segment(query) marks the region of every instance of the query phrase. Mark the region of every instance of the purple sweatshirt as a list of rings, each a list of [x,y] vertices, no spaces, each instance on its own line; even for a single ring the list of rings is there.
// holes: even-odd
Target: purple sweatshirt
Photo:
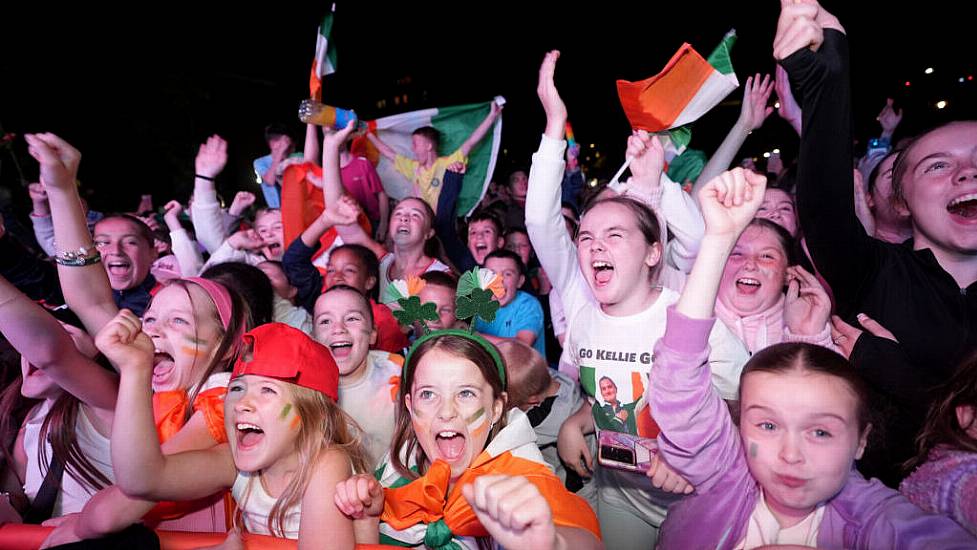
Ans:
[[[702,549],[731,549],[745,537],[749,519],[758,501],[761,489],[749,471],[740,436],[722,400],[711,387],[708,365],[708,337],[715,319],[699,320],[687,318],[669,307],[665,334],[657,343],[646,398],[661,429],[659,448],[668,463],[696,488],[695,493],[671,506],[660,533],[659,548]],[[905,497],[876,480],[866,481],[854,468],[846,485],[826,505],[817,540],[819,548],[975,549],[977,540],[949,518],[927,514],[908,501]]]

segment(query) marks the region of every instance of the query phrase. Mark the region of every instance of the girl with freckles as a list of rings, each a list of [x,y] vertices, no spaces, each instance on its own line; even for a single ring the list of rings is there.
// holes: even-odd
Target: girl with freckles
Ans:
[[[877,480],[867,481],[852,468],[865,449],[869,431],[867,389],[844,358],[831,350],[806,343],[785,343],[769,346],[753,356],[744,368],[740,386],[740,425],[735,427],[729,412],[710,384],[706,362],[709,351],[708,340],[724,265],[738,238],[751,221],[762,198],[766,178],[738,168],[707,183],[700,192],[700,203],[707,226],[699,254],[679,301],[668,309],[666,332],[656,346],[647,399],[660,426],[659,453],[696,488],[693,495],[673,505],[661,529],[659,548],[747,549],[775,545],[826,548],[972,548],[977,540],[948,518],[927,514]]]
[[[391,450],[374,477],[361,474],[337,485],[335,502],[339,509],[357,522],[358,543],[384,543],[410,547],[444,548],[452,544],[468,549],[492,547],[492,541],[505,548],[602,548],[597,518],[582,499],[568,492],[548,467],[536,445],[533,429],[524,413],[507,405],[505,368],[496,348],[482,338],[462,330],[441,330],[418,339],[406,361],[401,385],[397,426]]]

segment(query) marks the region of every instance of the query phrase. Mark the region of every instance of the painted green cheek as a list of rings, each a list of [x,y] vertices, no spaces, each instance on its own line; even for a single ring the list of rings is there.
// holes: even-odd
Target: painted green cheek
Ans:
[[[290,414],[292,407],[292,403],[288,403],[283,406],[283,407],[280,414],[280,418],[281,420],[285,420],[288,416]]]
[[[757,443],[751,441],[749,447],[749,455],[752,459],[757,457],[758,447]]]

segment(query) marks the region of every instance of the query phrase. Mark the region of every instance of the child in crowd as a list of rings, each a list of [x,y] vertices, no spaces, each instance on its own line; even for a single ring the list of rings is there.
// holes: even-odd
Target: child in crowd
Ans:
[[[377,337],[369,300],[356,289],[345,285],[334,285],[327,289],[316,301],[314,339],[330,350],[339,370],[339,406],[352,418],[356,419],[361,429],[360,438],[367,454],[367,464],[372,469],[389,448],[395,425],[395,397],[403,364],[402,356],[383,351],[370,351]]]
[[[164,455],[153,440],[152,408],[146,390],[151,384],[153,343],[136,318],[124,311],[98,335],[99,349],[120,367],[121,377],[118,406],[126,418],[113,430],[112,447],[120,489],[138,498],[194,499],[230,488],[237,504],[236,524],[247,532],[299,540],[298,548],[353,548],[354,542],[352,523],[332,505],[332,488],[351,473],[366,470],[365,456],[348,418],[337,405],[338,370],[328,350],[297,329],[278,323],[266,324],[245,334],[224,402],[226,443],[203,450]]]
[[[356,530],[373,536],[358,543],[378,543],[377,528],[379,523],[379,541],[410,547],[444,547],[452,544],[472,550],[493,542],[507,548],[599,548],[600,542],[596,517],[582,499],[568,492],[548,467],[534,442],[535,435],[524,413],[507,405],[505,367],[495,347],[480,337],[461,330],[435,331],[417,340],[406,362],[398,402],[398,423],[390,454],[375,476],[355,476],[336,487],[336,504],[340,510],[368,527]]]
[[[525,283],[525,266],[517,254],[509,250],[501,249],[488,254],[485,260],[485,268],[495,272],[501,279],[501,283],[504,293],[497,300],[500,306],[493,321],[489,322],[478,319],[475,323],[475,329],[492,342],[496,343],[506,340],[514,339],[532,346],[545,357],[545,346],[543,310],[539,302],[534,296],[518,289]]]
[[[84,331],[69,325],[62,326],[55,318],[20,292],[0,275],[0,332],[21,355],[21,376],[5,388],[0,399],[0,422],[5,446],[0,453],[4,491],[25,522],[34,523],[80,511],[93,494],[112,483],[114,478],[109,450],[109,439],[112,429],[118,381],[117,375],[94,361],[97,354],[92,341]],[[16,410],[29,405],[26,417],[17,418]]]
[[[679,297],[677,293],[660,285],[657,276],[662,256],[661,231],[654,213],[645,205],[624,195],[594,201],[583,214],[575,244],[570,237],[560,210],[560,183],[562,178],[566,108],[552,80],[559,52],[548,52],[540,68],[538,94],[547,116],[546,129],[531,169],[526,222],[535,250],[565,309],[568,326],[563,349],[569,360],[560,364],[573,379],[579,379],[595,405],[584,405],[564,424],[559,437],[562,460],[585,478],[594,470],[599,497],[598,511],[608,547],[619,549],[643,549],[653,545],[668,506],[686,491],[686,485],[669,481],[668,464],[661,463],[651,474],[652,483],[643,474],[594,465],[584,435],[593,433],[609,399],[620,403],[614,415],[622,427],[633,427],[629,435],[645,438],[657,438],[658,428],[643,401],[653,342],[664,333],[665,309]],[[717,390],[724,399],[736,400],[740,369],[748,357],[741,343],[723,326],[717,325],[711,335],[712,353],[710,367]],[[634,158],[631,164],[633,188],[660,181],[663,152],[645,137],[633,136],[628,141],[628,155]],[[601,391],[600,379],[608,378],[607,391]]]
[[[863,454],[870,429],[866,388],[842,356],[823,347],[802,343],[776,344],[756,353],[744,368],[740,389],[740,424],[737,430],[724,403],[712,387],[707,366],[708,340],[724,263],[739,236],[753,218],[761,200],[766,178],[738,167],[704,185],[698,198],[707,227],[699,254],[679,301],[669,309],[665,335],[657,342],[647,398],[661,430],[658,454],[695,487],[695,494],[673,505],[661,529],[660,548],[695,548],[748,549],[776,544],[826,548],[913,548],[918,547],[971,548],[977,541],[948,518],[924,514],[906,499],[876,480],[867,481],[853,469],[854,461]]]
[[[942,388],[929,413],[918,441],[919,452],[909,466],[917,468],[901,483],[900,490],[912,502],[927,512],[940,514],[950,517],[977,537],[977,467],[977,356],[965,361],[951,379]]]

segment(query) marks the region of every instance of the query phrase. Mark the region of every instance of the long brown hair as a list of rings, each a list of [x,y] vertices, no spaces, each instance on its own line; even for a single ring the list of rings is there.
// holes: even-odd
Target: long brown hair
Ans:
[[[955,372],[936,392],[937,398],[929,410],[923,427],[916,439],[918,451],[917,455],[905,463],[904,468],[909,472],[926,461],[931,451],[935,448],[943,445],[977,454],[977,440],[967,432],[977,421],[977,417],[967,426],[961,426],[956,413],[958,407],[967,406],[977,408],[977,353],[973,353],[961,364]]]
[[[300,455],[299,467],[278,498],[269,513],[267,528],[274,536],[285,538],[284,528],[288,510],[301,502],[317,465],[323,454],[329,451],[339,451],[347,457],[355,473],[369,473],[370,466],[359,436],[360,430],[356,424],[333,400],[321,392],[286,382],[292,394],[297,415],[300,420],[298,438],[296,444]],[[241,523],[243,503],[248,499],[254,483],[259,482],[259,476],[252,476],[249,480],[235,518],[236,525]]]
[[[215,353],[204,371],[203,376],[192,387],[187,389],[188,400],[186,409],[184,413],[184,422],[188,422],[194,412],[193,403],[199,393],[211,375],[218,372],[230,371],[236,358],[240,343],[239,335],[253,328],[250,313],[247,305],[241,298],[239,294],[225,285],[231,300],[231,317],[228,327],[224,329],[216,307],[211,300],[206,301],[212,314],[211,320],[217,325],[220,338],[220,342]],[[198,314],[199,310],[187,285],[193,283],[177,279],[170,282],[167,286],[176,286],[182,288],[190,302],[194,317],[195,337],[197,337],[196,330],[201,318]]]
[[[494,360],[487,350],[474,340],[460,336],[447,334],[426,340],[413,350],[405,367],[400,385],[394,436],[391,443],[390,462],[400,475],[411,480],[416,479],[425,473],[430,461],[419,444],[413,429],[412,420],[406,405],[406,397],[410,394],[417,366],[424,355],[435,350],[465,359],[474,363],[492,389],[494,399],[502,398],[503,404],[502,415],[492,428],[486,441],[486,446],[505,427],[508,409],[510,408],[499,371]],[[414,458],[419,472],[411,471],[404,462],[409,463],[412,454]]]
[[[64,391],[56,400],[42,423],[39,433],[38,457],[42,468],[42,474],[46,474],[50,462],[47,456],[47,446],[42,443],[49,440],[54,455],[64,464],[66,473],[88,490],[94,493],[114,483],[94,466],[83,453],[78,443],[76,425],[79,414],[85,414],[80,410],[81,402],[74,396]]]

